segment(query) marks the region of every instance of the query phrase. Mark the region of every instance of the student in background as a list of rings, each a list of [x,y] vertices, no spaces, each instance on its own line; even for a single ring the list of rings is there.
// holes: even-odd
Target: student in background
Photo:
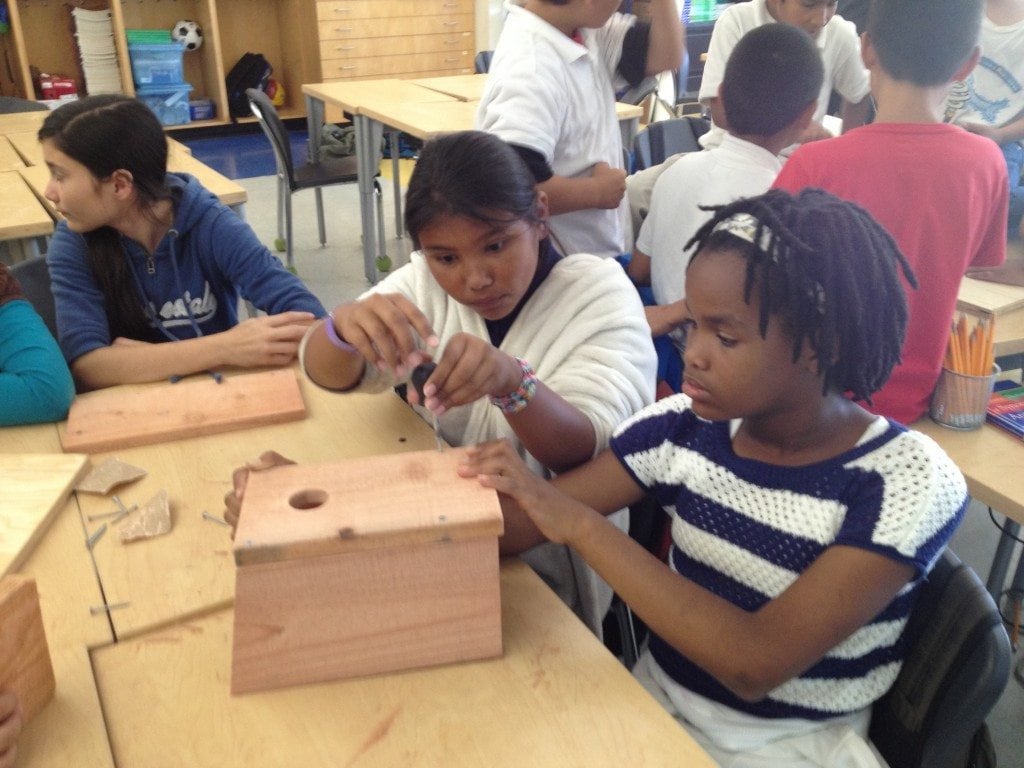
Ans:
[[[310,328],[303,346],[302,363],[309,378],[321,387],[342,392],[381,392],[407,380],[413,367],[432,360],[437,366],[424,386],[424,404],[410,387],[410,402],[426,408],[446,442],[459,446],[497,438],[510,439],[532,470],[545,477],[584,462],[604,448],[615,425],[653,400],[655,356],[638,296],[618,263],[586,254],[560,257],[547,238],[547,199],[516,152],[493,134],[472,131],[445,135],[424,145],[409,183],[405,208],[406,227],[417,249],[409,264],[395,271],[358,300],[335,308],[327,320]],[[598,635],[612,592],[567,547],[545,543],[522,555]],[[514,522],[507,520],[502,553],[520,553]],[[225,500],[233,519],[247,473],[236,473],[235,492]],[[255,466],[275,463],[269,456]],[[625,527],[625,511],[616,520]]]
[[[718,93],[730,52],[742,36],[751,29],[774,22],[787,23],[805,30],[816,42],[823,58],[824,78],[812,122],[798,139],[801,143],[827,138],[831,135],[822,125],[832,90],[837,91],[843,99],[840,111],[844,132],[865,123],[871,109],[869,80],[860,57],[858,38],[854,25],[836,14],[836,0],[753,0],[728,6],[716,22],[712,34],[699,92],[700,101],[709,108],[714,125],[700,140],[703,147],[709,148],[720,143],[728,118],[721,106]]]
[[[74,396],[74,386],[66,363],[55,341],[41,318],[23,294],[20,285],[4,264],[0,263],[0,426],[57,421],[65,418]]]
[[[16,741],[22,726],[20,704],[15,694],[9,691],[0,691],[0,768],[14,768],[17,755],[17,746]]]
[[[684,247],[711,213],[705,206],[721,205],[739,198],[763,193],[770,187],[782,165],[778,154],[807,127],[815,110],[823,76],[822,60],[813,41],[804,31],[790,25],[772,24],[752,29],[737,44],[730,55],[718,96],[729,116],[729,127],[721,144],[707,151],[686,154],[660,177],[654,187],[649,212],[643,223],[627,272],[636,284],[652,286],[654,305],[645,308],[659,354],[659,375],[675,391],[679,391],[681,367],[678,350],[683,340],[680,328],[686,316],[683,287],[688,258]]]
[[[491,62],[487,83],[478,109],[475,128],[494,133],[519,149],[549,201],[551,239],[562,254],[589,253],[604,257],[619,257],[625,250],[624,224],[627,214],[622,144],[614,103],[617,84],[638,84],[645,77],[678,68],[683,53],[683,33],[676,0],[651,0],[649,24],[616,12],[616,0],[523,0],[507,3],[508,14]]]
[[[47,117],[38,134],[51,175],[45,194],[65,218],[57,226],[47,255],[56,307],[59,341],[80,389],[164,379],[225,366],[248,367],[284,365],[294,360],[302,336],[314,319],[325,314],[322,305],[258,240],[247,224],[190,176],[167,172],[167,139],[155,115],[142,102],[116,94],[83,98],[60,107]],[[268,315],[238,322],[239,298],[247,299]]]
[[[819,187],[864,206],[893,236],[918,276],[920,290],[908,292],[910,318],[900,364],[869,406],[872,411],[909,424],[925,414],[942,365],[961,279],[968,268],[1000,265],[1005,259],[1008,188],[1005,163],[996,144],[943,121],[947,91],[952,81],[964,79],[977,63],[983,0],[890,0],[872,3],[863,42],[863,58],[870,71],[877,110],[876,121],[831,140],[801,146],[787,161],[774,184],[791,192],[807,186]]]
[[[982,53],[979,63],[962,83],[954,83],[947,106],[947,117],[970,132],[989,138],[999,145],[1007,165],[1009,186],[1009,208],[1008,229],[1010,236],[1017,237],[1019,228],[1024,230],[1024,187],[1021,176],[1024,165],[1024,54],[1024,0],[987,0],[982,21],[980,38]]]
[[[968,503],[965,482],[954,464],[930,438],[864,410],[845,393],[864,400],[882,384],[898,358],[907,314],[899,273],[914,279],[891,237],[861,208],[816,189],[795,196],[773,190],[720,208],[697,235],[697,251],[686,272],[687,337],[683,394],[661,400],[622,424],[598,458],[547,483],[527,471],[505,443],[475,447],[458,472],[500,492],[509,516],[527,514],[545,538],[570,545],[608,582],[654,633],[633,673],[724,768],[832,768],[881,764],[866,739],[872,703],[886,692],[899,672],[904,650],[901,638],[920,586],[961,519]],[[672,543],[668,566],[605,521],[601,515],[649,493],[671,518]]]

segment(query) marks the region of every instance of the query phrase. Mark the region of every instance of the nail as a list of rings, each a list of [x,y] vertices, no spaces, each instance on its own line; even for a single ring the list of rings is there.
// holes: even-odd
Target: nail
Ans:
[[[87,538],[86,543],[87,548],[90,550],[94,547],[95,543],[103,536],[107,529],[107,524],[104,523],[94,532]]]
[[[207,520],[214,522],[227,527],[231,527],[230,523],[229,523],[221,518],[213,515],[208,512],[205,509],[202,513],[202,517]]]
[[[123,503],[120,499],[118,495],[112,495],[112,499],[122,513],[126,510],[126,509]]]
[[[106,604],[98,606],[91,606],[89,610],[92,615],[100,614],[105,612],[108,613],[113,610],[126,607],[130,605],[130,602],[126,601],[114,604]]]

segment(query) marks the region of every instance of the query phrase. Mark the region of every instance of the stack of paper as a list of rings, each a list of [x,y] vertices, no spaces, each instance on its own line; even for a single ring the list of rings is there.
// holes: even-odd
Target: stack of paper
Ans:
[[[76,6],[72,11],[84,78],[86,92],[91,95],[103,93],[119,93],[123,91],[114,42],[110,10],[87,10]]]

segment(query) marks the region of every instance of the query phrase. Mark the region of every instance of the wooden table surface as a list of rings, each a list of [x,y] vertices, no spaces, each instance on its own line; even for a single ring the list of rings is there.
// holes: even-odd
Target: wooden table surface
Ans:
[[[70,497],[18,571],[36,579],[47,642],[57,681],[55,697],[24,730],[18,742],[18,768],[51,768],[55,766],[86,766],[100,768],[114,766],[94,677],[89,650],[113,643],[113,633],[106,614],[89,610],[104,603],[93,563],[85,543],[85,530],[76,499]],[[0,462],[7,453],[57,453],[61,451],[56,424],[0,428]]]
[[[715,764],[527,566],[511,559],[501,569],[504,654],[502,658],[232,697],[229,692],[232,626],[231,610],[216,611],[100,649],[93,654],[97,682],[109,726],[113,752],[118,765],[157,768],[188,765],[303,766],[443,766],[447,768],[620,765],[709,767]]]
[[[7,136],[0,136],[0,171],[13,170],[24,167],[25,163]]]
[[[4,201],[0,207],[0,240],[12,240],[46,236],[54,232],[54,220],[46,207],[42,204],[21,175],[22,169],[18,171],[10,170],[0,172],[0,200]]]
[[[1024,465],[1024,440],[1016,438],[1006,431],[986,423],[979,429],[968,431],[955,430],[938,424],[926,416],[910,426],[932,437],[956,463],[965,477],[970,495],[976,500],[1015,521],[1024,524],[1024,482],[1021,478]]]
[[[45,165],[41,144],[38,139],[36,131],[10,132],[6,137],[25,165]],[[191,151],[187,146],[169,136],[167,139],[169,156],[173,157],[177,154],[192,155]]]
[[[35,110],[37,111],[0,114],[0,135],[5,135],[11,133],[30,131],[38,131],[46,117],[49,115],[49,110]]]
[[[503,658],[233,697],[229,694],[234,570],[228,528],[201,518],[203,508],[219,516],[232,469],[271,447],[302,462],[435,447],[432,429],[392,393],[335,395],[303,383],[310,414],[306,420],[120,451],[116,455],[149,470],[149,476],[117,491],[128,502],[165,487],[171,494],[175,528],[166,536],[123,546],[112,529],[89,551],[84,538],[98,525],[85,517],[110,508],[110,498],[81,493],[71,498],[20,570],[36,577],[57,684],[56,696],[26,728],[19,742],[19,768],[216,765],[412,765],[488,766],[619,764],[713,766],[711,761],[530,569],[515,559],[502,566]],[[0,429],[0,453],[58,450],[58,424]],[[104,597],[108,604],[130,600],[128,608],[102,612]]]
[[[396,103],[441,102],[454,102],[455,98],[446,94],[414,84],[414,82],[394,79],[377,79],[379,80],[338,81],[326,83],[304,84],[302,88],[303,93],[348,112],[356,112],[368,100]]]
[[[451,96],[464,101],[477,101],[481,98],[487,79],[487,74],[469,74],[427,78],[420,78],[409,81],[419,86]]]
[[[112,456],[148,471],[148,476],[118,491],[123,504],[144,504],[162,489],[169,493],[173,527],[168,535],[123,545],[118,538],[119,526],[113,526],[92,550],[109,604],[130,603],[110,614],[119,640],[177,619],[229,605],[234,597],[234,566],[229,529],[203,518],[203,510],[219,517],[223,510],[223,496],[231,489],[231,472],[270,448],[301,463],[320,462],[346,457],[431,449],[435,446],[433,430],[393,393],[336,395],[320,389],[300,375],[300,384],[309,414],[304,420],[95,454],[94,464]],[[83,515],[100,514],[114,509],[109,497],[78,494]],[[154,385],[124,386],[125,391]],[[89,525],[90,531],[99,526],[99,521]]]

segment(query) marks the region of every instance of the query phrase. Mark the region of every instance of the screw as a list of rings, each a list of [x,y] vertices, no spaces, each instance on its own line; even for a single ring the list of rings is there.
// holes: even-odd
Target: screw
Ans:
[[[207,511],[203,510],[202,514],[202,518],[219,524],[227,527],[231,527],[230,523],[229,523],[221,518],[211,514]]]
[[[114,604],[106,604],[98,606],[94,606],[90,607],[90,614],[95,615],[106,612],[108,613],[112,610],[126,607],[130,605],[130,602],[126,601]]]

